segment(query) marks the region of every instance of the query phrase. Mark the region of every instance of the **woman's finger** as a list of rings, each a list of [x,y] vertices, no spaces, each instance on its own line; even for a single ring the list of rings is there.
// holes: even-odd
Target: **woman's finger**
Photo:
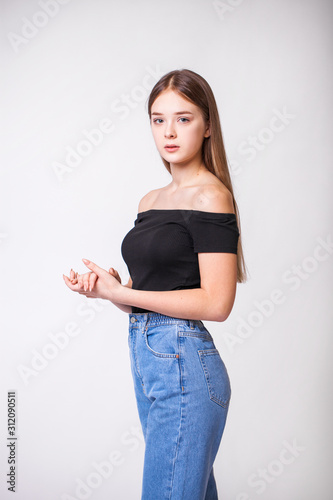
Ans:
[[[84,291],[87,291],[89,288],[90,273],[85,273],[83,276],[83,287]]]
[[[74,275],[75,277],[71,279],[72,284],[76,284],[77,283],[79,288],[84,289],[82,290],[86,291],[89,289],[89,285],[90,277],[92,273],[90,271],[89,273],[85,273],[81,275],[77,274],[79,273],[74,273]]]
[[[88,291],[89,287],[90,278],[92,274],[96,274],[95,273],[89,272],[88,273],[84,273],[82,276],[82,283],[83,289],[84,291]]]
[[[72,284],[77,283],[77,273],[73,271],[71,279],[71,282],[74,283]]]
[[[118,272],[113,268],[112,267],[109,269],[109,273],[115,277],[119,282],[121,285],[121,279]]]
[[[66,284],[71,290],[75,291],[79,291],[79,287],[77,283],[72,283],[72,281],[67,276],[63,275],[63,278]]]
[[[89,284],[89,291],[92,291],[95,285],[96,281],[98,277],[96,274],[92,272],[90,275]]]
[[[82,288],[83,286],[83,275],[78,274],[77,277],[77,281],[79,288]]]

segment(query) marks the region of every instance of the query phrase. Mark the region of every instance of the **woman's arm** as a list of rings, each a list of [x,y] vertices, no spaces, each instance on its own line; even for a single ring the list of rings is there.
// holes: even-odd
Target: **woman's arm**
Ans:
[[[166,291],[149,291],[137,290],[124,286],[115,288],[111,294],[112,300],[124,305],[130,305],[147,309],[170,316],[187,319],[195,319],[221,322],[226,320],[232,309],[235,300],[237,280],[237,255],[230,253],[199,253],[198,257],[201,280],[201,288]]]
[[[131,305],[127,305],[113,301],[112,299],[111,302],[121,310],[124,312],[129,313],[133,312],[132,311],[132,309]],[[132,289],[132,280],[130,276],[128,283],[125,285],[122,286]]]
[[[227,319],[232,309],[235,299],[237,283],[237,254],[225,252],[198,252],[198,259],[200,278],[200,288],[165,291],[149,291],[133,289],[131,277],[126,285],[122,285],[120,280],[112,273],[108,272],[89,260],[83,259],[84,264],[93,272],[80,276],[77,280],[72,280],[63,274],[66,285],[72,290],[92,298],[102,298],[110,301],[124,312],[131,313],[132,306],[150,310],[164,315],[186,319],[193,319],[223,322]],[[92,273],[97,279],[89,288],[88,278]]]
[[[89,260],[82,259],[86,266],[98,277],[92,290],[88,290],[87,286],[79,279],[78,283],[73,284],[67,276],[63,275],[66,284],[72,290],[92,298],[102,298],[110,301],[118,306],[134,306],[154,311],[169,316],[190,319],[217,321],[221,322],[226,320],[232,309],[236,293],[237,277],[237,255],[232,253],[222,253],[208,252],[198,254],[201,284],[200,288],[165,291],[151,291],[137,290],[121,284],[117,279],[108,272]],[[126,312],[130,312],[130,308],[122,309]]]

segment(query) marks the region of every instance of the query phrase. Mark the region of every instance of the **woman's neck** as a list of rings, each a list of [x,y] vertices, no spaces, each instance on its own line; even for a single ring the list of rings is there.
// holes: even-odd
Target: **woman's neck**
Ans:
[[[178,164],[174,165],[170,162],[170,169],[172,177],[172,181],[169,185],[169,189],[177,191],[176,190],[191,186],[197,184],[199,179],[203,174],[209,170],[202,164],[193,164],[185,166]]]

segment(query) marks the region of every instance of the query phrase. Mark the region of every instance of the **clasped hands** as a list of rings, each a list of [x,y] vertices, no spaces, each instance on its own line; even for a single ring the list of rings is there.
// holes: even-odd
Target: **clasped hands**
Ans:
[[[116,299],[117,290],[119,292],[122,287],[121,283],[121,279],[117,271],[112,268],[110,268],[109,272],[101,268],[92,262],[85,259],[81,259],[84,263],[91,271],[81,275],[79,275],[71,269],[69,277],[63,275],[64,282],[71,290],[84,295],[89,298],[98,298],[115,301]]]

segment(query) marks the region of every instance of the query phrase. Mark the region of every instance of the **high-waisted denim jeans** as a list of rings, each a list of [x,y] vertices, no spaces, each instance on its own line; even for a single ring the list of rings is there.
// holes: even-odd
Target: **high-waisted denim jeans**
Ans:
[[[211,335],[201,320],[190,320],[175,318],[151,311],[150,313],[129,313],[129,333],[128,340],[132,373],[139,416],[145,441],[145,450],[141,500],[216,500],[218,497],[213,468],[213,463],[219,448],[226,421],[231,393],[229,376]]]

